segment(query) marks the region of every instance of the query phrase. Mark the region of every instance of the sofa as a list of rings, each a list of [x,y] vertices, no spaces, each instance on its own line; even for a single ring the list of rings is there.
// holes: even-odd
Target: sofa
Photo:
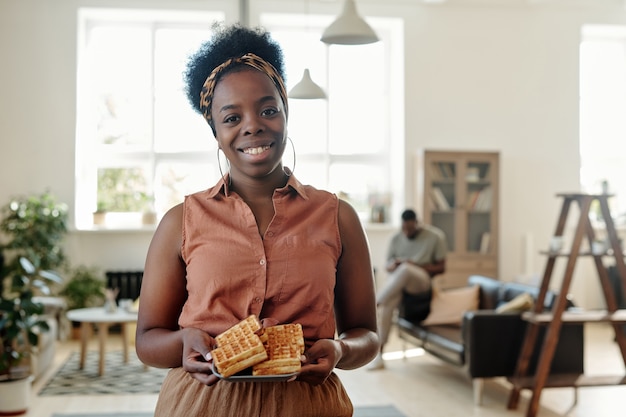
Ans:
[[[30,360],[31,374],[36,381],[45,374],[53,364],[56,352],[57,340],[63,337],[63,317],[66,307],[65,301],[61,298],[53,297],[34,297],[32,301],[42,304],[44,308],[43,314],[40,318],[46,321],[49,330],[38,333],[38,343],[36,349],[30,356]]]
[[[512,377],[515,372],[518,357],[525,334],[527,322],[521,319],[522,310],[505,308],[519,304],[517,300],[525,297],[534,302],[539,292],[539,287],[518,283],[500,281],[489,277],[475,275],[469,277],[467,287],[476,293],[475,307],[458,313],[458,321],[444,324],[429,324],[429,319],[436,313],[430,309],[434,307],[433,293],[418,295],[404,294],[397,320],[397,328],[401,339],[422,348],[427,352],[450,364],[463,368],[473,381],[474,400],[477,405],[481,405],[483,387],[485,378],[504,377]],[[584,371],[584,329],[582,324],[563,324],[551,368],[551,374],[572,374],[581,375]],[[550,310],[558,294],[548,290],[544,304],[544,310]],[[536,346],[529,368],[529,376],[534,373],[537,363],[539,350]],[[542,343],[546,329],[541,327],[537,343],[537,347]],[[574,307],[572,301],[568,299],[568,307]],[[459,304],[456,300],[449,303]]]

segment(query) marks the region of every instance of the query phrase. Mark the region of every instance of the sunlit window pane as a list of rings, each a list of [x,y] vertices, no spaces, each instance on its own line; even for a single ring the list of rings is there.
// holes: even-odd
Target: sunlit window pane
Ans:
[[[626,166],[623,161],[623,156],[626,152],[626,98],[626,27],[589,25],[583,29],[583,39],[580,49],[580,127],[581,183],[583,191],[593,193],[601,193],[603,181],[608,183],[610,193],[616,196],[608,200],[613,214],[622,223],[626,222]],[[592,213],[599,217],[600,213]]]
[[[315,160],[303,161],[298,159],[296,163],[294,173],[300,182],[304,184],[311,185],[317,188],[323,189],[327,189],[328,185],[328,165],[322,160]],[[285,156],[285,166],[292,168],[294,165],[288,162],[287,158],[291,159],[291,157]]]
[[[155,34],[155,152],[179,152],[197,149],[208,149],[215,140],[208,125],[202,116],[193,110],[184,91],[183,74],[189,55],[197,50],[201,43],[209,38],[208,30],[177,29],[158,29]]]
[[[188,57],[203,42],[211,38],[210,22],[224,19],[223,13],[204,12],[95,9],[86,8],[79,11],[80,28],[78,89],[79,105],[77,115],[77,183],[76,212],[77,228],[93,227],[91,212],[99,207],[118,212],[156,211],[159,216],[172,206],[181,202],[185,194],[205,189],[219,178],[212,166],[215,162],[215,139],[203,117],[193,110],[184,93],[183,74]],[[106,227],[141,227],[141,216],[117,216],[107,216]]]
[[[86,82],[91,91],[91,104],[96,113],[97,133],[97,143],[113,145],[139,145],[143,147],[150,147],[151,117],[151,98],[150,33],[145,27],[121,27],[103,26],[94,28],[88,37],[87,54],[88,77]]]
[[[159,213],[163,213],[177,204],[183,201],[184,196],[196,192],[204,190],[213,185],[219,177],[219,171],[216,165],[218,159],[211,159],[208,155],[205,162],[166,162],[158,164],[156,169],[155,208]]]
[[[284,15],[264,13],[261,20],[281,45],[285,53],[288,89],[300,81],[304,69],[309,67],[313,81],[324,89],[328,96],[328,100],[312,100],[290,99],[289,133],[299,157],[295,174],[302,182],[337,193],[351,202],[364,220],[369,220],[373,195],[384,195],[388,201],[391,188],[391,160],[390,147],[392,127],[390,87],[391,80],[390,73],[391,35],[382,27],[377,29],[383,41],[368,45],[348,46],[336,45],[328,46],[319,41],[319,35],[330,22],[320,16]],[[289,148],[285,154],[285,166],[289,165]],[[402,123],[404,119],[400,116],[397,123]]]
[[[328,137],[327,126],[328,120],[326,116],[327,104],[324,100],[298,100],[292,99],[290,103],[289,126],[289,137],[292,139],[298,155],[315,154],[320,155],[328,153],[327,138]]]
[[[97,197],[98,201],[97,208],[100,211],[115,212],[141,212],[148,208],[149,200],[149,194],[148,181],[149,176],[144,167],[105,168],[98,169],[98,193]]]
[[[285,18],[277,20],[284,22],[294,22],[289,26],[267,26],[272,32],[273,37],[281,46],[285,55],[287,89],[289,90],[301,80],[305,68],[309,69],[312,79],[325,91],[327,87],[326,70],[326,47],[319,39],[319,34],[314,30],[306,30],[306,22],[301,15]],[[289,126],[289,135],[296,145],[298,154],[324,154],[328,152],[327,143],[327,112],[328,100],[312,100],[290,99]]]
[[[373,164],[347,163],[335,163],[330,166],[329,177],[329,184],[331,190],[341,195],[351,203],[359,213],[363,219],[367,219],[370,211],[370,206],[369,202],[372,196],[385,193],[388,189],[388,185],[386,181],[386,171],[384,167]]]
[[[206,121],[193,110],[184,92],[183,74],[189,54],[196,51],[199,45],[210,38],[210,22],[224,20],[224,13],[177,11],[89,9],[79,11],[80,18],[77,131],[76,147],[77,179],[76,216],[79,229],[93,227],[91,213],[99,202],[110,207],[117,205],[117,210],[155,210],[159,218],[171,207],[181,202],[185,195],[211,187],[221,175],[217,161],[216,142]],[[329,46],[319,41],[319,34],[330,22],[332,16],[274,13],[260,16],[261,23],[281,46],[285,56],[287,90],[291,89],[302,77],[305,68],[328,95],[328,100],[290,100],[288,135],[293,145],[286,148],[283,162],[286,167],[295,168],[295,175],[302,182],[349,197],[365,220],[371,193],[387,193],[391,190],[392,166],[403,172],[402,162],[393,165],[389,151],[392,132],[403,132],[402,119],[392,127],[391,108],[400,109],[401,77],[389,77],[391,68],[400,68],[401,57],[396,54],[390,60],[392,38],[396,41],[402,38],[401,19],[379,18],[381,42],[355,47]],[[126,217],[116,225],[132,228],[135,217]],[[115,193],[129,193],[124,203],[115,203]],[[392,82],[397,99],[392,103],[389,92]],[[101,181],[104,173],[109,181]]]
[[[387,149],[389,98],[385,91],[388,80],[384,66],[384,44],[380,42],[367,45],[360,45],[356,48],[352,46],[333,45],[329,59],[331,76],[329,89],[332,96],[330,104],[331,122],[330,153],[348,155],[353,153],[372,154]]]

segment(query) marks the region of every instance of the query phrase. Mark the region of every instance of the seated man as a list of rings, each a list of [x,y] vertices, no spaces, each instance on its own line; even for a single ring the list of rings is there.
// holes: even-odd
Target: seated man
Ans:
[[[394,314],[402,299],[403,291],[413,295],[429,291],[431,287],[431,279],[436,275],[445,272],[445,259],[447,251],[444,233],[440,230],[432,226],[419,223],[415,211],[408,209],[402,213],[402,230],[393,236],[388,249],[386,269],[389,273],[387,281],[377,296],[378,316],[378,326],[381,343],[381,348],[379,353],[368,368],[372,370],[385,368],[382,356],[383,348],[388,338]]]

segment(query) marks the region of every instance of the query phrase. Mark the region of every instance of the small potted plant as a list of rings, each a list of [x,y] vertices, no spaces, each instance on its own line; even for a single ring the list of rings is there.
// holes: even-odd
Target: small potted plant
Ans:
[[[105,282],[97,268],[81,265],[70,270],[66,284],[58,294],[64,297],[70,310],[74,309],[101,306],[103,305],[105,296]],[[73,331],[73,338],[78,338],[77,331],[78,333],[79,323],[72,323]]]
[[[105,282],[97,268],[81,265],[70,270],[69,277],[65,285],[58,295],[65,297],[67,304],[69,310],[74,309],[99,306],[103,306],[105,290]]]
[[[106,222],[107,206],[103,201],[98,201],[96,210],[93,214],[93,224],[96,226],[100,226],[105,224]]]
[[[142,225],[153,225],[157,223],[157,215],[154,204],[154,196],[144,195],[144,208],[142,214]]]

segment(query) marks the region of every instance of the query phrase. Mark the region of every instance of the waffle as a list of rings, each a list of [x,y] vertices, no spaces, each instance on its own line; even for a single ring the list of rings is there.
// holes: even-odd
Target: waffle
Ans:
[[[285,324],[264,328],[261,333],[260,337],[267,353],[268,359],[253,366],[253,376],[286,374],[299,372],[301,367],[300,357],[304,351],[304,340],[301,324]]]
[[[218,346],[212,352],[213,362],[218,372],[225,378],[231,376],[268,358],[265,348],[259,337],[255,332],[261,329],[260,322],[256,316],[252,315],[215,337]]]
[[[250,316],[215,337],[218,346],[224,345],[230,343],[234,339],[239,338],[239,335],[244,334],[254,334],[258,332],[261,328],[261,323],[255,315],[250,315]]]

